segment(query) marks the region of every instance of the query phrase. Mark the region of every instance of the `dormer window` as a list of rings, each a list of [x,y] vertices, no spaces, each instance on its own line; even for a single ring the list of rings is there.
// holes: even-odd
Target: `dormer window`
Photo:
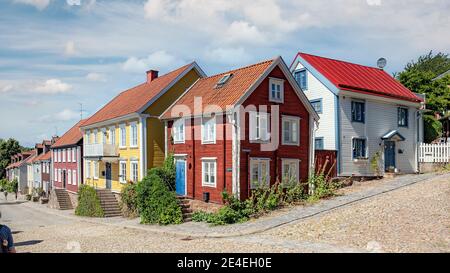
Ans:
[[[284,80],[281,79],[271,78],[269,82],[269,100],[273,102],[275,102],[282,103],[284,99]]]
[[[220,79],[216,85],[216,88],[219,88],[225,85],[229,79],[234,75],[230,73],[228,74],[223,75],[221,79]]]

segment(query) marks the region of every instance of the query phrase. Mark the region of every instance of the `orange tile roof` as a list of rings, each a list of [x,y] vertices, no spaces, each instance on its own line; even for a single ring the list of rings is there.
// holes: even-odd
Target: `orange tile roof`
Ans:
[[[52,148],[74,145],[78,143],[82,138],[83,137],[80,128],[84,123],[87,119],[85,119],[78,122],[56,141],[51,147]]]
[[[31,155],[26,159],[26,163],[32,163],[36,157],[36,152],[38,151],[34,150],[33,150]]]
[[[164,119],[172,118],[171,111],[176,105],[187,105],[193,112],[194,106],[194,97],[202,97],[203,111],[207,105],[216,105],[225,111],[227,106],[236,104],[245,93],[262,75],[271,65],[276,59],[271,59],[255,64],[215,75],[210,77],[200,79],[175,103],[160,116]],[[221,88],[215,88],[220,79],[227,74],[232,74],[232,76]]]
[[[123,92],[118,95],[102,108],[89,118],[87,120],[83,126],[91,125],[100,122],[116,118],[137,112],[175,80],[179,76],[195,63],[191,63],[159,77],[148,83],[146,82]]]

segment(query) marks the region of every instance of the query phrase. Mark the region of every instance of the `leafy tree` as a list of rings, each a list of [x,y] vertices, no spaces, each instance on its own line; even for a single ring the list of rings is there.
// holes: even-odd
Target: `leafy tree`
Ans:
[[[0,178],[4,178],[6,173],[5,169],[11,162],[11,156],[20,152],[21,152],[22,148],[17,140],[11,138],[7,140],[0,139]]]
[[[440,137],[442,129],[442,123],[435,119],[435,117],[431,115],[425,115],[423,116],[424,128],[424,139],[425,143],[429,143]]]

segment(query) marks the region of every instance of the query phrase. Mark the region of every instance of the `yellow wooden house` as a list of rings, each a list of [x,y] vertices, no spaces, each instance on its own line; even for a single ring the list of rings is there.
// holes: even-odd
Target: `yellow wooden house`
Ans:
[[[84,183],[100,189],[109,189],[113,192],[120,192],[122,186],[130,181],[136,182],[141,180],[146,174],[147,170],[156,166],[161,166],[165,158],[164,125],[158,118],[171,104],[181,96],[184,91],[205,74],[197,64],[194,62],[158,77],[158,71],[152,70],[148,71],[146,82],[123,92],[118,95],[86,121],[81,128],[84,139],[83,151],[84,167]]]

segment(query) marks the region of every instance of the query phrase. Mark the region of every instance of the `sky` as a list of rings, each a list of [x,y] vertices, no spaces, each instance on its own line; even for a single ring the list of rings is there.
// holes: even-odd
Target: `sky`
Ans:
[[[30,147],[56,134],[61,135],[78,121],[82,112],[84,118],[93,114],[119,93],[145,81],[147,69],[157,69],[162,74],[195,60],[207,74],[211,75],[281,55],[289,66],[298,51],[374,66],[380,57],[386,58],[388,63],[385,69],[390,73],[401,71],[406,63],[430,51],[450,53],[450,1],[444,0],[191,0],[0,0],[0,138],[16,138],[22,145]]]

